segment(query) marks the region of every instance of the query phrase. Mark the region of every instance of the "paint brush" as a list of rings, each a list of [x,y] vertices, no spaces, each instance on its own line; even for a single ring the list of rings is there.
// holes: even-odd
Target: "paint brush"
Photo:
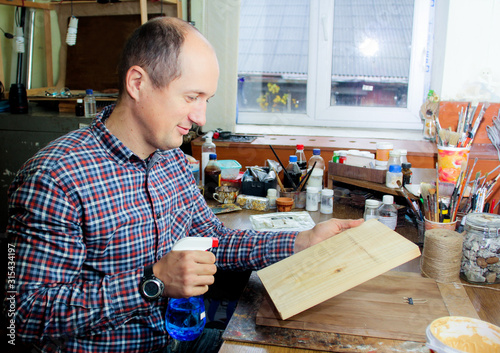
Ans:
[[[280,164],[283,170],[284,174],[285,175],[292,186],[295,191],[297,187],[295,184],[293,180],[288,173],[285,168],[282,162],[277,155],[272,145],[269,145],[270,148]]]

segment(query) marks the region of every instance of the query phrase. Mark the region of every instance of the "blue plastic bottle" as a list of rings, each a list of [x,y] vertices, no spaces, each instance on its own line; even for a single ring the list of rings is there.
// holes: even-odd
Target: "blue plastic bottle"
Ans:
[[[190,341],[196,339],[202,332],[206,323],[205,306],[203,296],[198,296],[186,298],[170,298],[168,304],[165,316],[166,328],[171,337],[180,341]],[[172,251],[193,250],[200,250],[205,251],[211,248],[218,246],[218,239],[205,237],[187,237],[178,241],[172,249]]]

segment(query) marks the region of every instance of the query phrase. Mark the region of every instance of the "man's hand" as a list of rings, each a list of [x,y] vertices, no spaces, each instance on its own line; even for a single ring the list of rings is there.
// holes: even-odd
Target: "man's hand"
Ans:
[[[347,229],[361,225],[364,222],[363,219],[352,220],[348,219],[336,219],[334,218],[324,222],[318,223],[315,227],[310,230],[300,232],[297,237],[295,243],[295,253],[296,253],[320,242],[336,235]]]
[[[208,286],[214,283],[214,275],[217,269],[215,265],[215,254],[205,251],[171,251],[160,259],[153,267],[153,271],[156,277],[160,279],[165,285],[163,296],[177,298],[190,297],[204,294],[208,290]]]

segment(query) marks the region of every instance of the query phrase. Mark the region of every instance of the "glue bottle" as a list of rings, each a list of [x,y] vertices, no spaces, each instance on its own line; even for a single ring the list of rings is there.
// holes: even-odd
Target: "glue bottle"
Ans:
[[[169,298],[165,318],[166,329],[172,338],[181,341],[190,341],[196,339],[202,332],[206,323],[205,306],[202,294],[194,297],[184,298]],[[218,239],[209,237],[187,237],[181,239],[173,245],[172,251],[177,251],[196,250],[205,251],[218,246]]]

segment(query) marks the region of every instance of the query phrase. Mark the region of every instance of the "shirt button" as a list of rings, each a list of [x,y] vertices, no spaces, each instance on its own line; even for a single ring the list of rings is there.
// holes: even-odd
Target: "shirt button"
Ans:
[[[156,219],[161,219],[161,214],[160,213],[156,213]]]

